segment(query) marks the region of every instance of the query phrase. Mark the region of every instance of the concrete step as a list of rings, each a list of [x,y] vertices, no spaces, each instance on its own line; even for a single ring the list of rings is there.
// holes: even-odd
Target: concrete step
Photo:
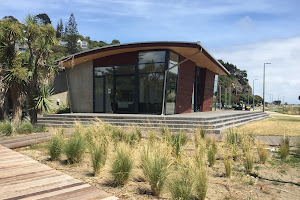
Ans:
[[[143,129],[158,129],[164,126],[168,126],[171,130],[175,131],[182,130],[189,130],[198,128],[202,128],[217,133],[219,133],[228,128],[231,127],[250,122],[251,121],[262,119],[269,116],[268,114],[260,112],[256,112],[254,113],[249,113],[248,115],[244,115],[235,117],[230,117],[220,120],[221,119],[215,120],[211,120],[205,121],[206,123],[201,122],[197,121],[177,120],[169,120],[159,121],[155,120],[146,122],[139,120],[125,120],[123,119],[119,120],[113,119],[112,121],[104,120],[116,126],[129,127],[135,125],[139,126]],[[38,120],[38,124],[42,124],[46,126],[61,127],[72,127],[75,123],[75,118],[52,117],[41,120]],[[94,121],[92,118],[81,118],[85,120],[80,120],[82,125],[86,126]]]

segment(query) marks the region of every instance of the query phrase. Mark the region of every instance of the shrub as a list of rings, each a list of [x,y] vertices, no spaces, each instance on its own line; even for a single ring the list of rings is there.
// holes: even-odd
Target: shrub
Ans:
[[[13,131],[13,125],[10,123],[12,122],[6,121],[2,122],[0,122],[0,132],[7,136],[8,136],[12,135]]]
[[[51,158],[51,160],[57,160],[59,159],[61,154],[63,150],[64,142],[64,133],[62,129],[60,130],[58,130],[53,137],[52,137],[48,146],[48,151]]]
[[[232,171],[232,159],[227,157],[227,158],[224,159],[224,164],[226,177],[231,177]]]
[[[194,181],[193,175],[191,173],[190,169],[185,167],[181,167],[180,169],[179,167],[179,171],[171,181],[168,188],[170,193],[171,193],[172,199],[179,200],[188,200],[192,199],[193,195]]]
[[[74,134],[66,143],[65,146],[65,151],[69,165],[70,164],[76,163],[81,161],[85,151],[86,147],[86,143],[83,136],[81,134],[75,133]]]
[[[195,185],[195,189],[196,197],[201,200],[204,200],[206,196],[208,185],[208,181],[207,168],[203,165],[201,165],[197,168],[195,176],[196,180]]]
[[[299,138],[296,144],[296,149],[295,156],[298,158],[300,158],[300,140]]]
[[[114,179],[114,182],[118,185],[124,185],[129,179],[131,175],[134,162],[132,157],[132,153],[129,147],[122,143],[118,145],[116,149],[116,153],[113,158],[112,160],[111,167],[111,173]]]
[[[268,157],[269,157],[269,153],[268,152],[264,147],[262,144],[258,144],[257,147],[258,154],[260,159],[260,162],[263,164],[265,164]]]
[[[250,151],[245,153],[244,163],[245,171],[248,172],[248,173],[252,171],[253,167],[254,159],[253,155]]]
[[[206,152],[206,141],[204,139],[200,139],[198,142],[198,146],[195,150],[195,162],[197,166],[199,166],[203,164],[204,162],[204,160]]]
[[[154,148],[145,148],[142,153],[141,156],[141,165],[145,176],[149,182],[152,191],[154,195],[159,196],[162,189],[166,181],[168,174],[168,169],[169,159],[167,154],[163,154],[163,153],[160,149]]]
[[[280,158],[284,160],[285,159],[286,159],[289,154],[290,149],[289,142],[289,138],[283,137],[280,142],[280,149],[279,154],[280,152]]]
[[[64,104],[60,106],[55,110],[52,112],[56,114],[70,113],[70,106],[68,104]]]
[[[33,132],[33,128],[32,124],[28,121],[25,121],[21,122],[17,129],[17,133],[20,134],[29,134]]]
[[[107,156],[107,150],[105,146],[101,145],[97,145],[90,151],[92,163],[93,170],[94,172],[94,176],[97,176],[99,174],[100,170],[105,164]]]
[[[252,147],[254,143],[254,138],[252,136],[248,135],[244,135],[240,137],[241,142],[241,146],[244,153],[250,151],[250,150]]]

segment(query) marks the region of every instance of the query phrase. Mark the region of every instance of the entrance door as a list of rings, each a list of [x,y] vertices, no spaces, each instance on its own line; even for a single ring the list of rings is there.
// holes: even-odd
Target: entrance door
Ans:
[[[134,113],[135,103],[134,99],[135,77],[136,76],[133,75],[129,76],[115,76],[115,82],[116,86],[115,95],[115,111],[118,113]]]
[[[105,76],[98,76],[100,77],[95,77],[94,82],[94,112],[105,112],[105,106],[104,108],[105,102]]]

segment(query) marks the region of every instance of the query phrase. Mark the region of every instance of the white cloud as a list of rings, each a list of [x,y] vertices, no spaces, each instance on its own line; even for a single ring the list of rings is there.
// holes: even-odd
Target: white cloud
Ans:
[[[278,99],[278,95],[282,101],[283,95],[285,102],[299,104],[298,97],[300,94],[300,46],[300,36],[292,37],[293,38],[279,39],[259,42],[250,44],[235,46],[225,47],[213,50],[213,54],[218,58],[236,65],[238,68],[247,70],[250,84],[252,86],[253,79],[257,78],[260,80],[256,81],[255,89],[256,93],[262,96],[263,90],[263,69],[264,63],[269,62],[272,64],[266,66],[266,100],[269,101],[269,94],[273,94],[274,99]]]

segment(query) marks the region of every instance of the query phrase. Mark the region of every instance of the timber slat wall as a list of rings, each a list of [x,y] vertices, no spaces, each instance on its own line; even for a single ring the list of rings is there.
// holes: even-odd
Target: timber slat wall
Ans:
[[[10,200],[27,199],[53,199],[58,200],[60,199],[65,200],[70,199],[74,200],[79,199],[77,200],[99,199],[112,200],[119,199],[111,195],[86,183],[80,181],[40,163],[26,156],[11,150],[0,145],[0,199]]]

